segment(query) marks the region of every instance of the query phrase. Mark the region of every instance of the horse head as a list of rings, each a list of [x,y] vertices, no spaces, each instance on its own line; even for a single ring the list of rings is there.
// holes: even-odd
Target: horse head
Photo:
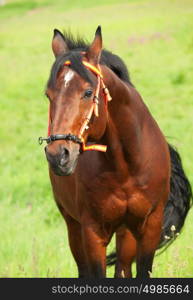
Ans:
[[[102,40],[101,29],[99,25],[96,31],[94,40],[90,46],[85,49],[71,49],[68,41],[62,33],[54,29],[54,36],[52,42],[52,49],[56,59],[53,65],[46,90],[46,94],[50,102],[49,137],[46,139],[48,143],[45,149],[47,159],[51,167],[56,174],[61,176],[72,174],[76,166],[79,154],[85,150],[89,150],[85,145],[87,141],[97,141],[103,136],[106,126],[107,114],[105,101],[103,101],[104,95],[109,96],[108,91],[104,84],[99,64],[102,48]],[[94,149],[91,145],[90,150],[101,150],[99,149]]]

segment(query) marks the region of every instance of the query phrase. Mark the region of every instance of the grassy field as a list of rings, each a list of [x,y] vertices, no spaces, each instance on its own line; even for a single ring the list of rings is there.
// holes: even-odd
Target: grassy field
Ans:
[[[104,44],[106,48],[121,56],[129,67],[132,81],[140,92],[155,118],[169,141],[177,147],[182,157],[185,169],[192,183],[193,179],[192,165],[193,157],[192,145],[193,125],[192,117],[193,109],[193,0],[118,0],[77,1],[25,0],[7,0],[5,6],[0,8],[0,85],[1,89],[0,104],[1,123],[0,128],[0,164],[1,168],[0,189],[0,234],[1,238],[0,255],[0,277],[74,277],[78,274],[68,246],[66,227],[63,220],[56,208],[51,191],[43,148],[37,144],[37,138],[46,133],[48,103],[44,95],[44,89],[53,59],[50,45],[54,28],[62,29],[69,28],[75,33],[84,34],[90,41],[98,24],[102,25]],[[156,257],[153,272],[153,277],[193,277],[193,229],[192,224],[193,210],[189,214],[182,233],[172,246],[166,252]],[[113,267],[108,272],[108,276],[113,277]],[[113,249],[113,242],[108,249]]]

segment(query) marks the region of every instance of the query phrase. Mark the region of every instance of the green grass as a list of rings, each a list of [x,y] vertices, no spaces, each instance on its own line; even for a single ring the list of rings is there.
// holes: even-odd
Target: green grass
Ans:
[[[74,33],[79,32],[91,40],[98,24],[102,25],[105,47],[121,56],[128,65],[133,82],[140,92],[165,135],[169,137],[169,141],[177,147],[181,154],[186,172],[193,184],[192,162],[193,160],[192,143],[193,124],[192,120],[193,108],[193,0],[154,0],[110,1],[105,0],[91,1],[86,0],[78,1],[50,1],[46,0],[30,1],[8,1],[5,6],[0,8],[0,77],[1,89],[0,112],[1,116],[0,135],[0,162],[1,166],[0,191],[0,234],[1,238],[0,259],[0,277],[73,277],[77,275],[76,267],[69,249],[65,224],[54,203],[48,176],[47,165],[42,148],[37,143],[37,137],[46,133],[48,103],[44,96],[44,89],[53,59],[50,45],[54,28],[71,28]],[[156,257],[153,272],[153,277],[193,277],[193,246],[192,241],[193,231],[191,220],[193,215],[192,210],[187,219],[183,232],[171,247],[164,253]],[[108,276],[113,276],[113,268],[108,271]]]

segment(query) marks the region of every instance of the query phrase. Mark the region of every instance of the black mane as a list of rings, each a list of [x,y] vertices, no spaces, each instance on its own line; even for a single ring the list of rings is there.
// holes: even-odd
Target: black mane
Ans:
[[[89,43],[79,36],[75,37],[68,31],[63,32],[64,38],[70,51],[67,53],[58,57],[57,58],[52,67],[50,77],[48,81],[48,87],[55,87],[56,78],[58,73],[63,66],[66,60],[71,60],[71,68],[79,74],[83,78],[88,82],[92,83],[92,79],[90,75],[90,72],[86,69],[82,63],[82,57],[81,52],[85,52],[90,47]],[[126,65],[124,63],[120,57],[106,50],[102,50],[101,58],[99,63],[105,65],[108,67],[122,80],[132,85]]]

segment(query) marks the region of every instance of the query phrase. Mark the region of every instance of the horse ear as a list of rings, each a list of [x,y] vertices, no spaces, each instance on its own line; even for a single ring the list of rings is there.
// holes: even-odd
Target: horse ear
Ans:
[[[55,56],[56,57],[69,51],[68,47],[66,43],[63,35],[59,30],[55,29],[54,30],[54,34],[52,42],[52,49]]]
[[[87,51],[86,56],[90,62],[95,63],[93,64],[97,64],[99,63],[102,47],[102,41],[101,26],[98,26],[97,31],[96,29],[95,37],[92,43]]]

